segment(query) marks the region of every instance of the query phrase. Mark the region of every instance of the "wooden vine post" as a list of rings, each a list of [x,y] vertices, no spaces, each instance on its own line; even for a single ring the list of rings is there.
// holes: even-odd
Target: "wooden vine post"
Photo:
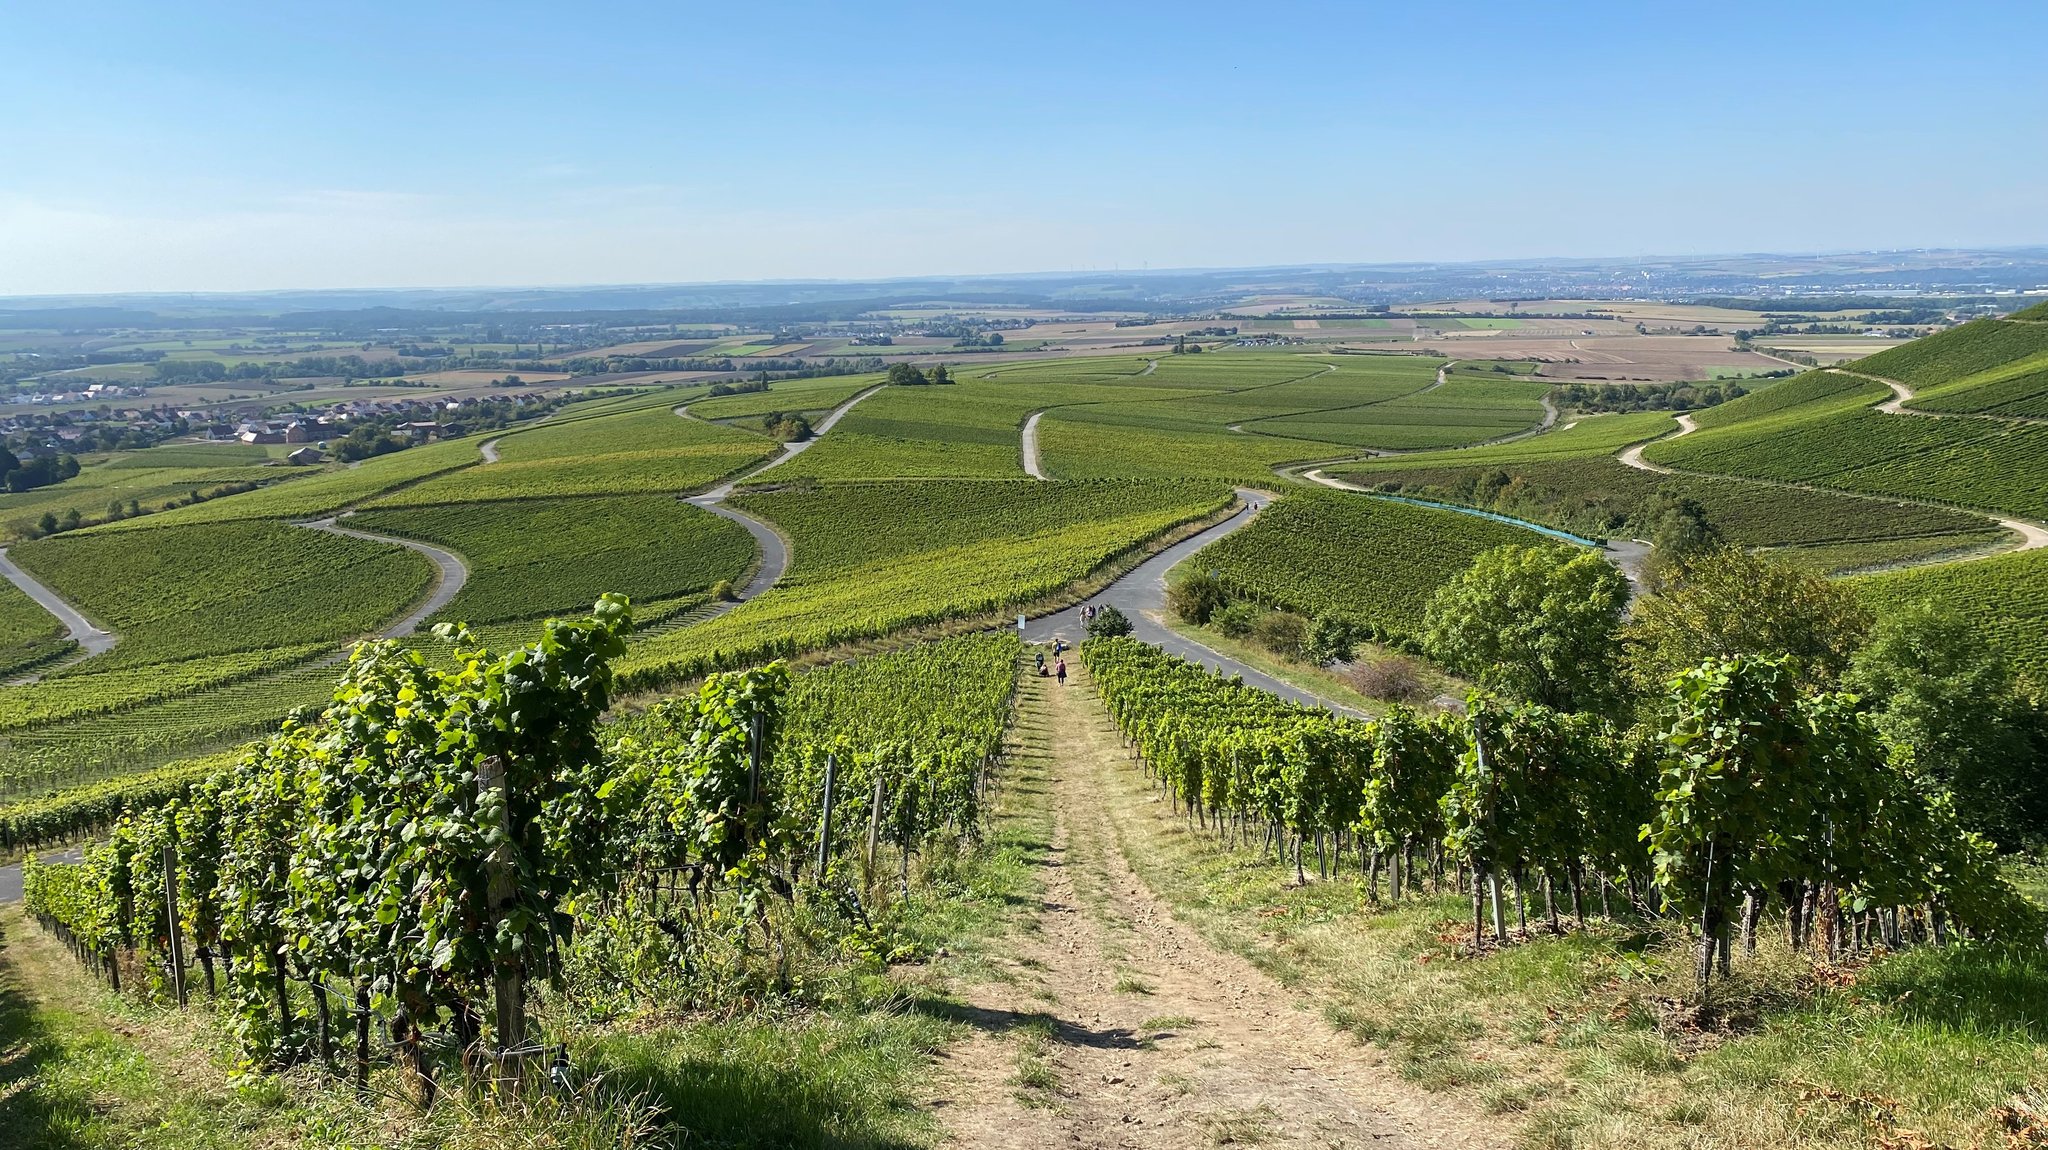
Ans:
[[[828,753],[826,759],[822,804],[821,823],[817,850],[816,871],[818,881],[822,883],[826,877],[829,858],[833,813],[836,794],[836,755]]]
[[[188,1002],[185,956],[177,899],[177,847],[167,842],[162,849],[162,860],[164,884],[164,897],[168,928],[169,969],[175,994],[180,1007],[186,1006]]]

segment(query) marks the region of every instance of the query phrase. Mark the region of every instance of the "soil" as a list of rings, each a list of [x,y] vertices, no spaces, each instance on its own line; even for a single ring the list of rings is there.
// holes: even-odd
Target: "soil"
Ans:
[[[1175,917],[1134,873],[1116,840],[1112,804],[1123,801],[1108,772],[1132,769],[1082,670],[1075,664],[1067,686],[1028,675],[1023,680],[1017,751],[1046,760],[1054,828],[1037,912],[1006,948],[1008,977],[960,989],[965,1015],[980,1031],[947,1054],[933,1104],[956,1145],[993,1148],[1262,1146],[1302,1147],[1504,1146],[1507,1133],[1402,1080],[1377,1054],[1296,1005],[1288,992],[1241,958],[1218,950]]]

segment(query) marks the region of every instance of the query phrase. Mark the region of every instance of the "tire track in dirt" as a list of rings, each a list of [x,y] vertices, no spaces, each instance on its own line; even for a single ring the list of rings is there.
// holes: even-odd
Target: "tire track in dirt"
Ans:
[[[1279,1147],[1499,1146],[1502,1134],[1378,1065],[1378,1056],[1295,1005],[1288,993],[1242,958],[1219,951],[1181,922],[1140,880],[1117,844],[1110,772],[1125,769],[1122,748],[1076,660],[1066,686],[1028,674],[1023,681],[1017,739],[1050,762],[1054,831],[1034,927],[1013,936],[1006,979],[964,988],[964,1015],[981,1033],[947,1053],[944,1078],[933,1101],[956,1145],[1011,1150],[1047,1150],[1051,1146],[1193,1148],[1240,1142]]]

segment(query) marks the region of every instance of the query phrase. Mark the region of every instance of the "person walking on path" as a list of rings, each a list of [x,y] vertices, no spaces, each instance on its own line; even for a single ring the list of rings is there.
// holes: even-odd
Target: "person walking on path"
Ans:
[[[1055,671],[1055,675],[1059,685],[1064,686],[1067,676],[1067,668],[1064,659],[1057,660]]]

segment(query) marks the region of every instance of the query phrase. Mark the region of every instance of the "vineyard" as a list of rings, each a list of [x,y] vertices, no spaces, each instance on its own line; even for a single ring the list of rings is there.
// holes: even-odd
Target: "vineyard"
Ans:
[[[33,600],[9,583],[0,582],[0,680],[12,677],[61,657],[76,647],[68,638],[66,628]]]
[[[1229,493],[1207,484],[1107,482],[1049,484],[999,481],[905,482],[797,488],[736,497],[732,504],[777,525],[792,539],[795,562],[774,591],[704,623],[654,636],[634,646],[620,666],[622,678],[637,687],[685,680],[712,670],[788,656],[952,620],[1007,613],[1055,595],[1117,560],[1132,556],[1159,534],[1222,509]]]
[[[1857,361],[1854,371],[1913,385],[1934,385],[1964,379],[2023,359],[2048,354],[2048,330],[2034,324],[2008,322],[1987,318],[1920,339]]]
[[[1203,571],[1213,570],[1234,596],[1311,615],[1333,615],[1351,622],[1365,634],[1389,640],[1413,638],[1427,601],[1437,588],[1467,568],[1478,554],[1496,546],[1532,540],[1527,530],[1456,513],[1333,492],[1302,491],[1271,504],[1251,525],[1203,550],[1190,564]]]
[[[608,596],[589,620],[547,624],[537,644],[500,654],[474,649],[456,670],[440,671],[391,643],[359,649],[325,711],[224,763],[191,764],[150,780],[163,804],[131,811],[81,864],[26,866],[26,909],[117,989],[155,986],[186,1000],[188,975],[222,999],[245,1057],[262,1066],[315,1063],[367,1085],[374,1062],[394,1061],[428,1100],[458,1070],[480,1079],[518,1075],[551,1038],[530,1031],[529,1002],[553,994],[689,1002],[693,972],[715,957],[784,948],[827,919],[854,938],[876,931],[887,848],[906,898],[915,855],[977,836],[1014,692],[1019,643],[1009,636],[959,638],[793,678],[779,666],[723,676],[611,729],[599,727],[631,618],[624,600]],[[11,841],[32,841],[78,811],[15,811]]]
[[[1325,878],[1352,862],[1376,901],[1383,870],[1395,898],[1430,883],[1471,892],[1470,936],[1475,950],[1526,931],[1535,893],[1554,933],[1567,912],[1583,927],[1595,902],[1609,914],[1616,899],[1698,924],[1698,982],[1729,973],[1737,925],[1747,953],[1774,901],[1796,948],[1818,945],[1831,957],[1869,946],[1942,941],[1949,930],[2026,937],[2039,932],[2045,914],[2002,877],[1991,846],[1960,828],[1945,800],[1923,798],[1917,781],[1893,767],[1870,719],[1847,696],[1803,694],[1782,663],[1745,658],[1707,664],[1673,682],[1657,731],[1641,738],[1593,718],[1473,696],[1467,715],[1419,716],[1402,708],[1368,723],[1291,705],[1130,639],[1096,639],[1082,645],[1082,657],[1134,755],[1178,811],[1224,843],[1271,852],[1304,877],[1310,864]],[[1854,842],[1831,833],[1836,825],[1861,828]]]
[[[2048,419],[2048,353],[1918,393],[1912,403],[1914,410]]]
[[[1917,601],[1932,601],[1960,613],[2012,666],[2029,676],[2036,684],[2048,683],[2048,646],[2042,639],[2048,632],[2048,551],[2037,550],[1962,564],[1875,575],[1856,580],[1854,585],[1875,610],[1898,608]]]
[[[1268,419],[1253,425],[1252,430],[1386,450],[1429,450],[1492,439],[1533,428],[1544,414],[1540,401],[1550,385],[1453,377],[1441,388],[1361,407]]]
[[[639,602],[701,593],[720,581],[738,581],[754,560],[754,542],[742,527],[670,497],[656,495],[558,499],[369,510],[349,519],[350,528],[423,540],[449,548],[464,557],[472,574],[459,595],[439,614],[446,620],[485,624],[575,609],[607,591],[617,591]]]
[[[10,558],[43,582],[56,588],[90,617],[122,637],[115,650],[77,666],[75,673],[341,640],[371,631],[425,594],[434,576],[430,562],[397,545],[341,537],[276,522],[242,521],[59,535],[10,548]]]
[[[1608,455],[1586,458],[1544,459],[1479,467],[1402,467],[1403,459],[1365,472],[1346,472],[1351,482],[1422,499],[1476,507],[1592,536],[1648,535],[1655,529],[1646,514],[1680,499],[1697,503],[1710,524],[1728,540],[1752,547],[1835,548],[1825,560],[1815,551],[1813,561],[1849,570],[1871,562],[1872,546],[1910,543],[1939,551],[1966,548],[2002,537],[1980,517],[1959,511],[1823,492],[1809,492],[1703,475],[1663,475],[1628,467]]]

